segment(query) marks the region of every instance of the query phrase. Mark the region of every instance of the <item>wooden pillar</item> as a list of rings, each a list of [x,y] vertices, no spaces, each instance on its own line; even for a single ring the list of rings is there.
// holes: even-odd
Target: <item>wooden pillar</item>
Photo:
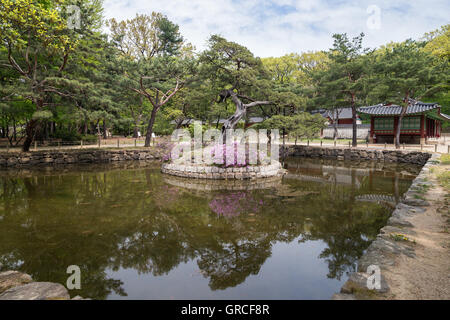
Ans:
[[[399,122],[399,118],[398,116],[394,116],[394,128],[393,134],[394,136],[393,143],[395,146],[396,134]],[[400,139],[401,137],[401,132],[400,134]]]
[[[370,144],[374,143],[373,134],[374,136],[374,116],[371,116],[371,123],[370,132],[369,143],[372,143]]]
[[[423,114],[421,114],[420,131],[420,144],[424,144],[425,142],[425,115]]]

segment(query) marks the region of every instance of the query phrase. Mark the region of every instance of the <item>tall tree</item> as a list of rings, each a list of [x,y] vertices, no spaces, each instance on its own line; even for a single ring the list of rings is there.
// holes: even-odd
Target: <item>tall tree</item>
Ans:
[[[374,75],[371,80],[373,86],[370,95],[371,99],[400,105],[402,108],[395,134],[395,142],[396,148],[400,148],[400,135],[403,117],[406,113],[408,106],[415,103],[415,101],[432,94],[442,89],[442,79],[446,76],[440,64],[436,64],[435,59],[432,55],[423,50],[425,43],[410,40],[400,43],[396,43],[386,47],[382,51],[377,57],[373,65],[373,71]]]
[[[146,98],[150,103],[152,107],[150,116],[147,124],[145,144],[146,148],[150,146],[156,116],[161,107],[167,104],[187,83],[192,81],[196,71],[196,62],[191,59],[181,59],[174,57],[156,57],[149,61],[137,65],[139,75],[139,79],[129,78],[126,84],[130,89]],[[149,73],[152,76],[144,76]]]
[[[278,91],[273,88],[269,74],[263,65],[260,59],[256,57],[245,47],[233,42],[228,41],[222,37],[216,35],[210,36],[208,49],[201,55],[200,60],[204,77],[211,80],[213,90],[218,90],[217,94],[219,95],[218,103],[222,103],[231,100],[234,105],[235,109],[234,113],[226,119],[222,127],[222,131],[223,141],[226,141],[226,130],[235,128],[237,124],[247,113],[249,109],[259,106],[270,105],[294,105],[297,100],[297,96],[291,92],[285,93]]]
[[[152,106],[152,110],[148,119],[145,146],[149,148],[157,113],[163,105],[167,104],[172,97],[184,86],[185,82],[183,78],[187,60],[179,63],[174,57],[180,53],[183,43],[183,39],[179,32],[179,27],[173,23],[160,13],[153,12],[150,16],[137,14],[135,18],[119,22],[114,19],[109,21],[113,41],[124,56],[122,63],[127,67],[124,76],[128,78],[127,87],[148,100]]]
[[[67,28],[67,21],[63,18],[61,13],[64,8],[63,1],[44,2],[32,0],[19,0],[15,1],[3,0],[0,3],[0,34],[1,40],[7,51],[7,60],[0,62],[1,66],[11,68],[20,75],[21,88],[19,92],[23,97],[32,101],[35,107],[36,114],[28,122],[26,126],[26,136],[23,146],[23,151],[28,151],[35,135],[43,109],[51,104],[48,97],[52,94],[64,95],[54,84],[54,79],[62,76],[62,72],[66,66],[70,53],[76,45],[75,33]]]
[[[316,104],[331,109],[335,112],[336,108],[350,106],[352,109],[353,130],[352,139],[352,146],[357,147],[357,126],[356,122],[357,110],[358,105],[366,101],[367,90],[366,81],[368,73],[366,57],[369,50],[362,47],[363,33],[349,41],[347,34],[333,34],[334,43],[328,55],[329,61],[327,68],[318,70],[314,74],[316,86],[315,90],[316,92],[315,96]]]

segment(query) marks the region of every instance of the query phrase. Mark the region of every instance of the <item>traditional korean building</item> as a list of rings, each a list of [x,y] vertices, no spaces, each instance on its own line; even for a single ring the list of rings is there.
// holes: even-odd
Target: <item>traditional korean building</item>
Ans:
[[[441,134],[442,123],[446,121],[450,121],[450,116],[440,112],[441,106],[436,103],[425,103],[417,101],[408,106],[406,113],[402,120],[400,136],[400,143],[420,144],[425,143],[427,138],[439,138]],[[386,105],[381,104],[373,106],[363,107],[357,109],[359,113],[367,114],[371,116],[370,136],[369,141],[372,143],[393,143],[401,112],[403,107],[396,105]]]
[[[337,118],[337,124],[344,125],[352,125],[353,123],[352,112],[352,108],[348,107],[350,108],[341,108],[329,110],[324,109],[314,110],[309,113],[314,114],[320,113],[324,118],[327,118],[329,124],[331,125]],[[361,124],[361,120],[359,116],[357,114],[356,117],[356,122],[357,124]]]

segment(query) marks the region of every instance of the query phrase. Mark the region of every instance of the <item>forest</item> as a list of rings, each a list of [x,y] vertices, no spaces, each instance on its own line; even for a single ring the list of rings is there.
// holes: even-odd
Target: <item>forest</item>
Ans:
[[[243,126],[250,116],[265,119],[259,127],[278,128],[296,138],[313,137],[323,125],[323,117],[307,112],[312,110],[351,107],[355,118],[357,107],[390,102],[407,108],[410,99],[439,103],[444,113],[450,113],[449,77],[450,47],[450,24],[426,33],[419,39],[406,39],[402,42],[386,44],[377,48],[369,48],[364,45],[364,34],[349,35],[336,33],[331,35],[333,44],[327,51],[297,52],[278,57],[259,58],[243,45],[230,41],[219,35],[211,35],[204,50],[198,50],[180,33],[179,26],[162,13],[138,14],[129,20],[104,19],[102,0],[0,0],[0,139],[11,146],[19,146],[27,152],[34,141],[57,139],[62,141],[95,140],[113,136],[145,137],[145,147],[150,146],[152,134],[167,135],[190,119],[202,120],[205,128],[225,129]]]

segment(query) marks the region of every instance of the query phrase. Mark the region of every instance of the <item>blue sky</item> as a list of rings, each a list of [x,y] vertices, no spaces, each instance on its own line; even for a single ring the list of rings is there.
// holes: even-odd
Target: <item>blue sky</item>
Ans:
[[[442,25],[450,23],[450,0],[400,0],[396,1],[382,0],[266,0],[130,0],[104,0],[105,14],[106,18],[114,17],[120,20],[134,17],[138,13],[163,12],[171,20],[179,25],[182,35],[199,50],[204,49],[207,38],[212,34],[217,33],[228,39],[246,46],[256,55],[261,57],[278,56],[293,52],[328,49],[332,44],[331,34],[345,32],[354,37],[362,31],[366,34],[364,45],[370,47],[375,47],[393,41],[402,41],[408,38],[418,39],[425,33],[438,28]]]

